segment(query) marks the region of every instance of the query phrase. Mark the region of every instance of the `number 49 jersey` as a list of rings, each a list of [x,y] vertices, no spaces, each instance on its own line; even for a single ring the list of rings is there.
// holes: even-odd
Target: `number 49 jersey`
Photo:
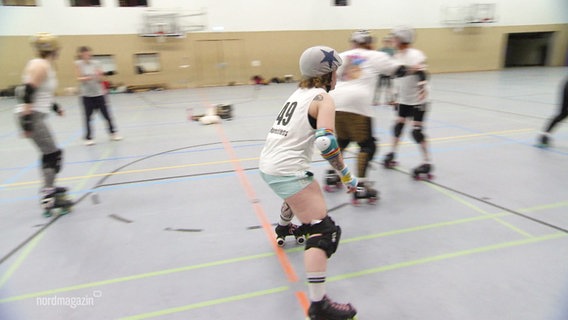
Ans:
[[[315,129],[311,125],[308,118],[308,112],[310,104],[318,94],[326,93],[324,89],[319,88],[305,89],[299,88],[288,99],[279,113],[269,132],[263,149],[260,156],[259,169],[263,172],[267,174],[279,176],[303,176],[310,166],[312,156],[314,151]]]

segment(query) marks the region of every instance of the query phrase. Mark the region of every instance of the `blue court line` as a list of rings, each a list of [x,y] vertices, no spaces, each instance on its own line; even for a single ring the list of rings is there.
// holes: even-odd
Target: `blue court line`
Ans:
[[[150,156],[152,154],[147,154],[143,155],[128,156],[116,157],[112,157],[100,159],[89,160],[79,161],[65,162],[66,166],[70,165],[94,163],[98,162],[111,161],[123,160],[134,159],[142,158]],[[196,149],[181,151],[176,151],[162,154],[165,155],[172,155],[194,153],[213,151],[222,150],[224,149],[221,147],[214,147],[210,148],[195,150]],[[263,145],[265,143],[258,143],[254,144],[249,144],[236,147],[240,149],[242,148],[255,147]],[[25,167],[12,167],[10,168],[0,168],[0,171],[4,171],[19,170],[27,168]]]
[[[39,160],[36,160],[23,168],[19,170],[19,172],[13,175],[7,179],[2,182],[1,185],[5,185],[14,183],[20,179],[23,175],[27,173],[31,170],[38,167],[39,163]],[[67,146],[73,141],[77,140],[80,135],[80,130],[77,130],[73,136],[66,140],[64,142],[61,146],[61,148],[65,148]],[[0,187],[0,191],[6,188],[7,187],[1,186]]]
[[[536,142],[537,136],[535,135],[532,140],[529,141],[510,138],[504,135],[490,134],[486,134],[485,132],[466,127],[458,125],[446,123],[446,122],[436,120],[435,122],[443,124],[448,127],[451,127],[466,131],[467,132],[478,133],[485,134],[486,137],[490,137],[497,138],[501,140],[505,140],[515,144],[519,144],[527,146],[534,147]],[[555,150],[553,146],[549,148],[543,149],[543,151],[555,153],[563,155],[568,155],[568,152],[556,149]],[[565,137],[566,135],[558,133],[554,137]],[[536,128],[534,132],[538,134],[538,130]]]
[[[94,188],[70,191],[69,194],[78,197],[90,193],[94,193],[104,191],[125,189],[132,188],[148,187],[149,186],[193,181],[216,179],[224,177],[236,176],[236,172],[227,172],[217,173],[213,172],[197,176],[183,177],[173,177],[161,180],[145,181],[134,181],[130,183],[126,183],[114,185],[103,186]],[[8,199],[0,199],[0,204],[4,204],[33,199],[37,199],[37,197],[27,196],[20,197],[11,197]],[[259,170],[257,169],[246,170],[247,173],[252,172],[256,172]]]

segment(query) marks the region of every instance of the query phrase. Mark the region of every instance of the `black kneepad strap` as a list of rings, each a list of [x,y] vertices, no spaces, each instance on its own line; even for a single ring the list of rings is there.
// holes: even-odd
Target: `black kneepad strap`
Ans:
[[[395,137],[399,138],[401,134],[404,126],[404,123],[402,122],[397,122],[397,123],[394,127],[394,133]]]
[[[424,141],[425,137],[423,133],[422,132],[422,127],[415,127],[412,132],[412,135],[414,139],[417,143],[420,143]]]
[[[359,143],[360,148],[360,152],[368,154],[369,159],[372,159],[375,153],[377,148],[376,143],[376,139],[373,137],[371,137],[364,142],[360,144]]]
[[[42,157],[42,165],[43,169],[54,169],[57,174],[61,169],[62,163],[62,151],[60,148],[58,151],[48,154],[44,154]]]
[[[329,259],[336,251],[340,240],[341,232],[341,228],[328,216],[321,221],[321,222],[314,225],[307,225],[306,230],[308,234],[308,239],[306,242],[305,250],[312,248],[318,248],[324,251]],[[310,235],[320,234],[315,236]]]

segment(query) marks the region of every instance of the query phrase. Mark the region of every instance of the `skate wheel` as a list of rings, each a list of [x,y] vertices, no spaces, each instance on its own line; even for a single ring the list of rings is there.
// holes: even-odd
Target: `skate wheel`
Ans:
[[[368,199],[368,203],[372,205],[375,205],[378,199],[374,197]]]
[[[279,236],[276,240],[277,244],[279,247],[283,247],[285,243],[285,242],[284,238],[281,238]]]
[[[330,193],[334,191],[332,187],[333,186],[327,185],[325,185],[324,188],[325,191]]]
[[[52,212],[49,210],[47,210],[43,212],[43,216],[47,218],[52,217]]]
[[[351,203],[353,204],[351,205],[357,206],[361,205],[360,204],[359,200],[355,199],[352,199]]]
[[[304,244],[304,243],[306,239],[305,240],[305,236],[302,235],[302,236],[297,237],[296,240],[297,244]]]

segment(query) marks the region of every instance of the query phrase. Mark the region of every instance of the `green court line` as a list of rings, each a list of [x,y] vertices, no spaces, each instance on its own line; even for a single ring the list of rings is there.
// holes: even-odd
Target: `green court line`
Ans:
[[[140,274],[117,278],[82,284],[66,287],[32,293],[1,299],[0,303],[4,303],[55,294],[63,292],[67,292],[82,289],[102,286],[117,283],[154,277],[193,270],[211,267],[257,259],[266,257],[273,256],[274,252],[266,253],[217,261],[177,268],[168,269],[147,273]]]
[[[217,299],[187,305],[183,306],[166,309],[137,315],[120,318],[120,320],[135,320],[151,318],[195,309],[202,308],[225,303],[238,301],[282,292],[289,290],[289,286],[283,286],[275,288],[259,291]]]
[[[53,289],[0,299],[0,304],[10,302],[22,300],[60,293],[118,283],[149,278],[159,276],[188,271],[204,268],[259,259],[274,256],[273,252],[266,253],[235,258],[176,268],[168,269],[152,272],[87,283],[66,287]],[[495,214],[471,217],[458,220],[437,223],[390,231],[358,237],[344,239],[340,242],[344,244],[348,243],[401,234],[455,225],[471,222],[493,219],[497,216],[513,215],[507,211]],[[554,204],[538,206],[524,209],[524,210],[535,211],[547,209],[552,206],[559,207],[568,205],[568,201]],[[285,251],[290,253],[304,251],[304,247],[295,247]],[[541,238],[529,238],[528,241]]]
[[[524,245],[568,237],[568,234],[564,233],[556,233],[539,237],[526,238],[519,240],[492,245],[480,247],[472,249],[454,252],[420,259],[387,265],[375,268],[372,268],[356,272],[339,275],[327,278],[328,283],[329,282],[339,281],[387,271],[405,268],[433,262],[445,260],[486,252],[507,248]]]
[[[451,198],[484,215],[489,215],[490,213],[480,208],[451,192],[432,183],[427,183],[427,185],[439,192]],[[530,238],[534,237],[533,235],[505,221],[497,217],[493,218],[493,219],[501,224],[514,231],[526,237]]]
[[[4,285],[10,278],[19,268],[24,261],[31,252],[37,245],[41,239],[45,234],[42,232],[26,245],[25,249],[23,250],[16,260],[10,267],[2,276],[0,279],[0,287],[1,289]]]
[[[559,208],[563,207],[568,206],[568,201],[562,201],[564,202],[560,202],[544,205],[542,205],[534,207],[522,209],[518,210],[518,211],[523,213],[527,213],[545,210],[546,209],[550,209]]]
[[[345,274],[327,278],[327,282],[333,282],[389,271],[415,266],[428,263],[456,258],[474,254],[492,251],[507,248],[561,238],[568,237],[566,233],[557,233],[536,238],[525,239],[471,249],[410,261],[374,268],[364,270],[357,272]],[[123,318],[120,320],[132,320],[145,319],[209,306],[229,302],[233,302],[285,291],[290,289],[286,286],[276,288],[218,299],[177,307],[151,312]]]
[[[32,249],[36,246],[43,237],[46,232],[42,232],[35,237],[31,241],[26,247],[25,251],[21,253],[17,260],[14,263],[2,277],[0,280],[0,289],[19,268],[30,253]],[[87,174],[88,175],[92,174],[99,169],[103,162],[99,162],[93,165],[92,165]],[[81,182],[75,185],[75,189],[82,189],[87,182],[88,179],[83,179]],[[108,146],[102,157],[105,158],[111,153],[112,149]]]

